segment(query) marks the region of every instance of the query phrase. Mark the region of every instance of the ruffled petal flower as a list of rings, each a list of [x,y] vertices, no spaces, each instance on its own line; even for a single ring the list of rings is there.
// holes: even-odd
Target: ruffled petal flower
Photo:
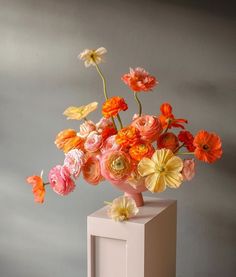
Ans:
[[[128,106],[123,98],[117,96],[113,96],[115,97],[110,98],[103,104],[102,111],[103,116],[106,118],[116,117],[120,111],[124,111],[128,109]]]
[[[85,160],[85,155],[83,151],[76,149],[72,149],[74,150],[70,150],[65,156],[64,165],[69,170],[70,174],[74,176],[74,178],[77,178],[79,175],[81,171],[83,165],[84,165],[86,158]]]
[[[35,176],[31,176],[26,179],[27,183],[31,184],[32,186],[32,192],[34,196],[34,201],[42,204],[44,202],[45,194],[45,189],[44,184],[42,178],[42,177],[34,175]]]
[[[196,165],[196,163],[194,159],[185,159],[183,163],[183,169],[181,173],[182,173],[183,177],[183,178],[184,181],[188,181],[192,180],[195,175],[196,169],[195,171]]]
[[[83,167],[82,170],[83,176],[86,181],[90,184],[94,185],[98,185],[103,179],[103,177],[101,174],[101,170],[100,163],[98,159],[95,155],[89,155],[87,158],[86,162]]]

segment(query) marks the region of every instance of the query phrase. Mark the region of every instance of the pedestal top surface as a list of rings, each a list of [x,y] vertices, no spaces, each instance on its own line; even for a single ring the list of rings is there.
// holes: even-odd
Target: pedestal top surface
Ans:
[[[144,206],[140,207],[139,208],[139,213],[134,217],[128,220],[127,222],[137,224],[145,224],[160,214],[171,205],[176,204],[176,200],[163,199],[150,197],[144,197]],[[107,205],[102,208],[89,215],[88,217],[92,217],[108,220],[112,220],[109,216],[108,218],[107,211],[108,207]]]

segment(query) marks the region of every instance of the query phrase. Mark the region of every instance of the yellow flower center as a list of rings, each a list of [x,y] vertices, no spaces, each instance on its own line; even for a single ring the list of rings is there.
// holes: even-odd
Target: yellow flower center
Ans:
[[[112,160],[112,168],[117,171],[119,171],[124,170],[125,166],[123,159],[120,157],[116,158],[113,162]]]
[[[157,173],[161,173],[165,172],[165,166],[160,166],[156,164],[155,169]]]

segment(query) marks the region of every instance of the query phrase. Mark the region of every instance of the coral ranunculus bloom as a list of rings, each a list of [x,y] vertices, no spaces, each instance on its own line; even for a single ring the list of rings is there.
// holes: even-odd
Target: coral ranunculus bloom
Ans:
[[[105,118],[115,117],[120,111],[124,111],[128,109],[128,106],[125,101],[124,98],[118,97],[119,96],[115,96],[113,97],[108,99],[103,105],[102,109],[102,113]]]
[[[84,144],[84,139],[78,136],[76,131],[72,129],[68,129],[61,131],[57,136],[55,142],[56,146],[60,149],[64,151],[66,153],[70,151],[72,149],[79,149],[83,150]]]
[[[89,184],[93,185],[97,185],[103,180],[103,176],[101,174],[100,162],[99,161],[95,155],[90,155],[87,160],[85,164],[82,169],[83,176],[86,182],[87,181]]]
[[[189,122],[185,119],[176,119],[174,115],[172,113],[172,106],[168,103],[163,103],[160,108],[161,112],[161,116],[160,114],[159,117],[158,117],[162,125],[163,129],[167,128],[177,127],[177,128],[179,127],[183,129],[186,128],[181,124],[186,123],[188,123]]]
[[[146,92],[151,91],[158,83],[158,82],[154,76],[152,76],[146,71],[142,68],[138,67],[134,69],[130,68],[130,73],[124,74],[121,79],[123,80],[125,84],[129,86],[132,91],[137,92],[142,92],[140,91]]]
[[[155,151],[153,146],[149,143],[140,143],[133,146],[129,149],[129,153],[130,155],[134,160],[139,162],[143,157],[147,157],[149,158],[153,155],[154,151]]]
[[[138,129],[133,126],[128,126],[128,127],[121,129],[116,136],[116,143],[124,147],[131,147],[139,142],[140,142],[140,134]]]
[[[31,176],[26,179],[27,183],[31,184],[32,186],[32,190],[34,197],[34,201],[38,203],[43,203],[44,201],[45,193],[45,189],[42,178],[39,176]]]
[[[168,132],[161,135],[157,141],[158,148],[160,149],[164,148],[172,150],[173,153],[178,147],[179,145],[179,142],[177,136],[173,133]]]
[[[211,163],[215,162],[215,161],[221,157],[223,152],[222,149],[222,145],[220,137],[216,134],[214,133],[210,133],[204,130],[200,130],[197,134],[194,139],[193,144],[196,148],[194,152],[195,156],[200,160],[204,162]]]

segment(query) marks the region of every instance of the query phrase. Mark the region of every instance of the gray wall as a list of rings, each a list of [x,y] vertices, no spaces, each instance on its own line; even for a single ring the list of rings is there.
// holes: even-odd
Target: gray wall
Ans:
[[[68,127],[79,127],[76,123],[66,121],[61,112],[71,104],[78,105],[88,103],[95,100],[102,102],[101,82],[93,68],[86,69],[76,57],[82,49],[104,46],[108,49],[107,62],[102,68],[109,82],[108,86],[110,94],[124,96],[130,104],[129,112],[122,116],[127,123],[136,108],[130,92],[120,81],[120,76],[128,70],[129,66],[142,66],[158,77],[161,85],[152,93],[141,96],[146,112],[157,113],[161,102],[168,101],[174,105],[176,115],[189,119],[189,129],[194,132],[202,128],[219,133],[223,138],[224,155],[222,160],[211,166],[198,164],[198,173],[193,181],[185,184],[178,190],[169,190],[154,197],[173,198],[178,200],[178,230],[177,277],[231,277],[236,271],[236,244],[235,231],[236,220],[235,195],[236,191],[235,116],[234,66],[235,60],[235,21],[233,17],[233,6],[218,4],[214,1],[134,1],[30,0],[0,0],[0,177],[0,277],[17,277],[86,276],[86,216],[103,205],[103,200],[111,200],[121,194],[107,183],[94,187],[86,184],[81,178],[78,182],[76,191],[65,198],[60,197],[51,191],[47,191],[46,202],[43,206],[34,204],[30,186],[25,183],[25,177],[33,173],[38,174],[44,167],[46,175],[53,165],[63,162],[63,154],[57,150],[53,143],[55,135],[61,130]],[[98,111],[92,118],[96,121],[100,116]]]

